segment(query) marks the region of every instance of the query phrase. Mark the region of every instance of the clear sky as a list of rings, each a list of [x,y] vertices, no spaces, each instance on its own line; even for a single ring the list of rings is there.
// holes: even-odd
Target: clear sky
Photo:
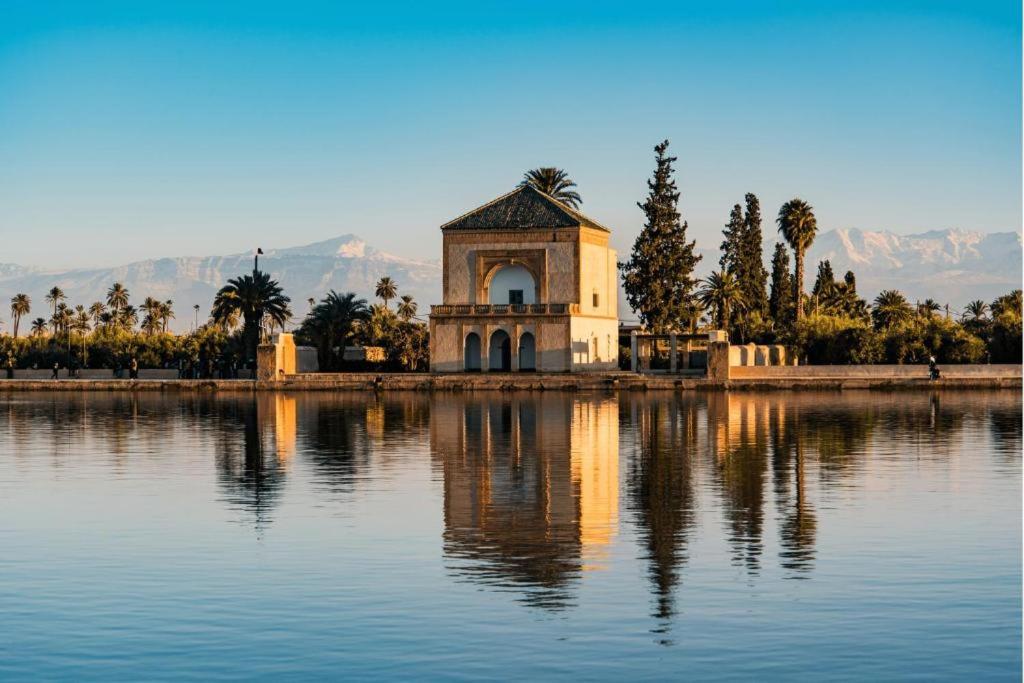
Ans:
[[[0,1],[0,262],[58,266],[108,265],[155,256],[215,254],[305,243],[351,232],[396,255],[440,258],[439,224],[513,187],[527,167],[563,166],[579,184],[585,212],[615,229],[615,246],[626,249],[643,222],[637,207],[653,165],[653,145],[667,136],[677,157],[682,209],[701,248],[716,248],[731,206],[753,190],[770,219],[784,200],[799,195],[814,204],[822,228],[855,227],[903,232],[959,227],[991,231],[1018,230],[1021,223],[1021,14],[1019,2],[690,2],[352,3],[74,2]]]

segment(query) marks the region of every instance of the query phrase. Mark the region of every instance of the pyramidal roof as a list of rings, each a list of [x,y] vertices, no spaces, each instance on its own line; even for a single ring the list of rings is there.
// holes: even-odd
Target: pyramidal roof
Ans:
[[[573,227],[586,227],[609,231],[606,227],[578,212],[530,185],[524,185],[441,226],[442,230],[479,230],[494,229],[498,230]]]

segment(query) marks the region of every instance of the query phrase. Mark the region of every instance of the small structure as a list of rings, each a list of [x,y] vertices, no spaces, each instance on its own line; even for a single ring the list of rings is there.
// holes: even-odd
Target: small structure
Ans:
[[[274,335],[270,342],[260,344],[257,349],[257,366],[256,379],[263,381],[281,381],[285,376],[295,374],[299,372],[315,372],[318,368],[316,348],[295,346],[293,334],[283,332]]]
[[[654,372],[702,374],[713,380],[728,380],[730,375],[729,367],[742,367],[796,365],[796,358],[781,345],[730,345],[726,330],[714,330],[693,334],[652,334],[633,329],[630,333],[631,369],[635,372]]]
[[[443,225],[443,304],[430,307],[430,367],[432,372],[512,372],[531,371],[564,372],[616,370],[618,363],[617,274],[616,253],[608,247],[610,230],[531,186],[523,186]]]

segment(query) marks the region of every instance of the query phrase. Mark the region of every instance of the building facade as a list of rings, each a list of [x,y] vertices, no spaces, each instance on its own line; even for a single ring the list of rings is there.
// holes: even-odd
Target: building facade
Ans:
[[[527,371],[560,372],[609,370],[618,368],[617,269],[616,252],[608,247],[610,230],[532,187],[525,185],[443,225],[443,304],[431,307],[430,324],[431,370],[435,372],[512,372]]]

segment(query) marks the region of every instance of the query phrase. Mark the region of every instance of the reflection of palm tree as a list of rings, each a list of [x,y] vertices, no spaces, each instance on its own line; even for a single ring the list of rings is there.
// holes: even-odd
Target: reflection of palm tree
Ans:
[[[776,483],[776,497],[781,509],[780,538],[780,563],[782,567],[797,572],[806,572],[812,569],[815,556],[816,531],[817,525],[815,513],[806,495],[804,475],[804,452],[799,411],[795,410],[786,415],[787,419],[777,424],[776,429],[781,433],[776,442],[773,467]],[[793,458],[792,477],[786,473],[789,458]],[[790,495],[788,483],[791,478],[795,495]]]
[[[262,420],[273,420],[273,415],[261,416],[255,400],[243,401],[233,404],[221,404],[217,406],[224,431],[225,444],[217,452],[218,479],[225,491],[225,499],[232,505],[253,514],[255,529],[260,530],[270,521],[270,512],[277,503],[284,481],[284,471],[280,467],[273,451],[265,452],[260,429]],[[241,453],[237,441],[239,422],[241,422]]]

